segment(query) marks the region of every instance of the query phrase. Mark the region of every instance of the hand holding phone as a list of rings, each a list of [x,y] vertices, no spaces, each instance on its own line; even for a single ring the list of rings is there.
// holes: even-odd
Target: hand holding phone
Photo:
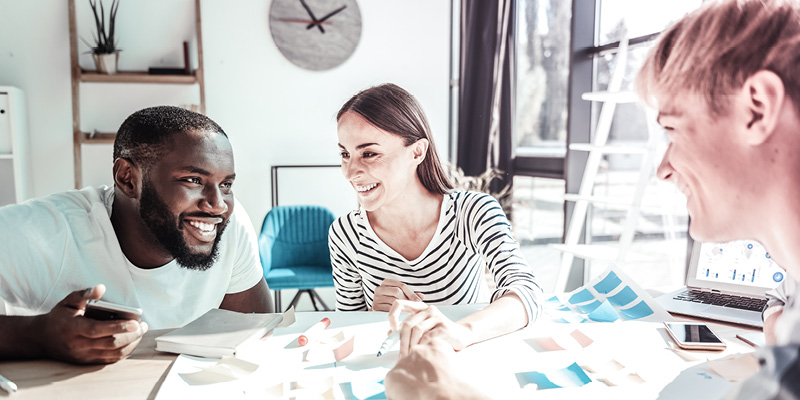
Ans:
[[[677,344],[681,348],[689,350],[716,350],[720,351],[725,349],[726,345],[706,324],[702,323],[670,322],[664,322],[668,332],[671,337]]]
[[[86,304],[84,316],[96,320],[130,320],[141,321],[143,310],[139,308],[130,307],[101,300],[89,299]]]

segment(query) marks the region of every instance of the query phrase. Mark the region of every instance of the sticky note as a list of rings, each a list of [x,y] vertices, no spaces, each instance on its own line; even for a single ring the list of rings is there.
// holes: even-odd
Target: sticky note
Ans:
[[[625,317],[628,319],[637,319],[645,317],[653,314],[653,311],[647,304],[643,299],[640,302],[633,306],[627,309],[621,309],[620,312]]]
[[[587,336],[582,332],[577,329],[570,333],[571,337],[577,341],[580,345],[580,346],[584,348],[588,346],[593,343],[593,340]]]
[[[585,305],[576,305],[576,308],[582,312],[583,313],[587,314],[592,312],[596,309],[601,306],[601,302],[597,300],[593,302]]]
[[[557,343],[553,337],[540,337],[538,338],[526,339],[525,341],[535,349],[540,352],[561,351],[566,350]]]
[[[516,373],[517,380],[522,389],[529,384],[535,384],[541,390],[546,389],[570,387],[580,387],[592,381],[577,363],[574,363],[568,367],[546,373],[531,371],[533,372],[526,372]]]
[[[600,306],[586,316],[590,320],[598,322],[613,322],[619,319],[619,315],[612,305],[608,301],[604,301]]]
[[[630,286],[625,286],[620,292],[606,299],[616,306],[624,306],[634,301],[638,297],[637,295]]]
[[[607,294],[612,291],[622,283],[621,279],[612,271],[606,277],[596,284],[594,285],[594,289],[599,293],[603,294]]]
[[[569,298],[569,302],[573,304],[578,304],[588,302],[594,300],[594,296],[588,290],[584,288],[584,289],[574,294]]]

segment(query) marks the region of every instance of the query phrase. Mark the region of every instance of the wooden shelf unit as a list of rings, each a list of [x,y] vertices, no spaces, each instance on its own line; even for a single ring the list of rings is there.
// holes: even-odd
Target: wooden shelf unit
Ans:
[[[198,65],[191,75],[160,75],[150,74],[145,71],[119,71],[114,75],[102,74],[92,70],[85,70],[80,67],[79,60],[77,25],[75,13],[75,0],[70,0],[68,5],[71,59],[72,114],[74,180],[76,189],[82,188],[82,144],[113,144],[116,133],[92,133],[81,131],[80,120],[80,89],[81,83],[101,84],[106,83],[155,84],[176,84],[180,85],[197,84],[199,91],[199,112],[205,114],[204,66],[203,61],[202,30],[200,0],[195,0],[195,31],[197,42],[197,55]]]
[[[115,75],[102,74],[92,71],[81,70],[80,82],[107,83],[142,83],[165,84],[194,84],[198,82],[196,75],[153,75],[143,71],[119,71]]]

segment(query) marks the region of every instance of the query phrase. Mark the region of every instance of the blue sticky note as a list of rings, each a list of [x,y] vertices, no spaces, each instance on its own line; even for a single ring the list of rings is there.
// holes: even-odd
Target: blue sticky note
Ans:
[[[586,289],[584,289],[574,294],[569,298],[569,302],[573,304],[577,304],[584,303],[589,301],[594,300],[594,296]]]
[[[366,381],[361,381],[340,383],[340,386],[344,395],[346,400],[369,400],[386,399],[386,398],[383,380],[378,382]]]
[[[581,312],[585,314],[588,314],[592,312],[599,307],[600,307],[601,303],[600,301],[596,300],[591,303],[584,305],[576,305],[576,308]]]
[[[607,298],[608,301],[617,306],[624,306],[634,301],[638,297],[630,286],[625,286],[625,288],[615,295]]]
[[[652,309],[646,304],[644,300],[642,300],[631,308],[620,310],[621,314],[628,319],[637,319],[645,317],[650,315],[654,313]]]
[[[614,308],[608,301],[604,301],[600,306],[586,316],[590,320],[597,322],[613,322],[619,319],[619,315]]]
[[[604,294],[610,293],[612,291],[622,283],[621,279],[612,271],[603,279],[598,283],[594,285],[595,290],[599,293]]]
[[[582,316],[581,315],[571,311],[570,312],[562,314],[561,316],[564,321],[568,323],[581,323],[586,322],[586,319]]]
[[[577,363],[573,363],[569,367],[545,373],[532,371],[533,372],[523,372],[515,374],[521,389],[531,383],[536,384],[539,390],[556,388],[571,387],[580,387],[592,381]]]

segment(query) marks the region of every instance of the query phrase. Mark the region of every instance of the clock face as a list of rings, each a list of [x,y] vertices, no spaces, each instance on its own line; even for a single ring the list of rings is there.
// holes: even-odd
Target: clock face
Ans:
[[[331,69],[345,62],[355,50],[359,42],[362,28],[360,11],[356,0],[273,0],[269,10],[271,35],[280,52],[296,66],[317,71]]]

